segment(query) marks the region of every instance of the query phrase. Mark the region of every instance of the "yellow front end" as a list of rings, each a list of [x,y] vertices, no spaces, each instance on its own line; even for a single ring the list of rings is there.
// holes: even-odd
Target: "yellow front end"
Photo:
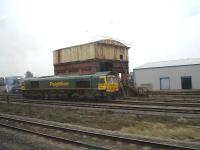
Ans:
[[[120,89],[118,89],[118,85],[116,84],[108,83],[107,86],[107,90],[105,91],[109,92],[113,92],[111,93],[116,92]]]
[[[98,89],[98,90],[102,91],[106,91],[107,87],[106,76],[102,76],[99,78]]]
[[[108,75],[110,76],[101,76],[99,80],[98,89],[101,91],[105,91],[111,93],[117,92],[119,90],[119,86],[117,77],[113,75]]]
[[[113,75],[108,75],[107,78],[107,90],[105,91],[113,93],[119,91],[119,86],[117,77]]]

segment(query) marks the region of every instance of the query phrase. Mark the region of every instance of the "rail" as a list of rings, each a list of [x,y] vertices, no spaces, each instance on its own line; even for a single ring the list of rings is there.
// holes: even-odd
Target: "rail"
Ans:
[[[198,150],[200,145],[193,144],[191,143],[190,142],[188,146],[188,143],[179,142],[175,141],[176,142],[168,141],[161,141],[144,138],[130,138],[117,135],[110,135],[110,133],[104,134],[106,133],[99,133],[92,131],[86,131],[79,129],[75,129],[57,126],[58,125],[52,125],[44,123],[38,122],[22,119],[17,118],[13,116],[6,115],[0,114],[0,118],[2,119],[14,121],[15,122],[24,123],[37,126],[42,126],[42,127],[54,129],[63,131],[68,132],[73,132],[78,133],[81,135],[85,134],[84,135],[96,137],[104,139],[107,139],[121,142],[131,144],[135,144],[145,146],[149,146],[159,148],[175,149],[188,150]],[[92,149],[107,150],[111,148],[109,148],[96,146],[96,145],[87,144],[79,141],[78,142],[76,141],[69,140],[55,136],[50,135],[25,129],[0,123],[0,125],[6,127],[24,132],[25,132],[41,136],[55,140],[62,142],[73,144],[80,146],[83,146]]]
[[[77,102],[68,101],[48,100],[41,100],[25,99],[16,95],[12,95],[11,97],[10,95],[9,103],[18,103],[35,104],[49,106],[53,105],[54,106],[71,107],[86,108],[97,109],[101,109],[105,110],[106,109],[111,110],[122,111],[126,111],[130,112],[130,111],[142,113],[142,115],[145,111],[147,113],[151,112],[167,114],[171,114],[172,116],[177,114],[190,118],[200,118],[200,109],[199,104],[191,103],[187,106],[187,102],[186,104],[182,103],[173,103],[165,102],[167,103],[155,102],[151,102],[139,101],[135,102],[131,101],[125,102],[118,100],[110,102],[102,102],[98,103],[94,102],[85,102],[81,101]],[[6,102],[5,99],[1,99],[1,102]]]

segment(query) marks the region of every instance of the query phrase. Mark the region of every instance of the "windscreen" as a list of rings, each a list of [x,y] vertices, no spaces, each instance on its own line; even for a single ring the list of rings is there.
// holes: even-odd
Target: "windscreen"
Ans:
[[[118,83],[118,80],[116,76],[112,75],[113,76],[107,76],[107,82],[112,84],[113,83]]]

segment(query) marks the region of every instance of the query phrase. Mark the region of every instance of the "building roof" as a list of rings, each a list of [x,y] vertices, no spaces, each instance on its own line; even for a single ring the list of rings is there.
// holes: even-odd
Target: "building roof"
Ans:
[[[108,39],[103,39],[105,40],[100,40],[92,42],[81,44],[68,47],[57,49],[53,51],[56,51],[70,48],[77,47],[89,44],[97,43],[101,44],[110,45],[121,47],[124,47],[128,49],[131,48],[127,46],[121,42],[117,41],[118,40]]]
[[[172,60],[167,61],[153,62],[147,63],[138,67],[137,66],[134,70],[142,69],[155,68],[173,67],[182,66],[198,65],[200,65],[200,58],[188,58],[188,59]]]

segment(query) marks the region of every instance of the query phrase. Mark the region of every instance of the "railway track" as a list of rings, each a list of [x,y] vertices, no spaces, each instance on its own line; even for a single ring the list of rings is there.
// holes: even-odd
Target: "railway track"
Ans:
[[[184,105],[191,104],[200,104],[200,98],[191,98],[193,97],[183,98],[179,97],[179,98],[167,96],[162,96],[164,97],[160,96],[159,97],[157,96],[152,96],[150,97],[123,97],[118,100],[114,100],[115,103],[121,103],[125,104],[123,103],[129,104],[137,102],[141,102],[150,103],[155,102],[153,103],[169,104],[167,103],[176,104],[176,103],[178,104],[176,105],[184,103],[183,104],[183,105],[186,104]],[[21,94],[8,94],[8,96],[12,99],[24,99]],[[1,93],[0,95],[0,99],[5,99],[6,97],[6,95]]]
[[[152,148],[153,149],[170,149],[189,150],[198,150],[200,147],[200,145],[199,145],[195,143],[186,143],[175,141],[168,141],[164,140],[164,141],[160,140],[143,138],[137,138],[139,137],[132,138],[116,134],[110,133],[112,132],[104,133],[100,133],[98,132],[72,128],[59,126],[60,125],[50,124],[49,122],[39,121],[35,121],[29,118],[19,117],[11,115],[0,114],[0,126],[27,133],[32,134],[61,142],[66,143],[72,144],[78,146],[85,147],[89,149],[105,150],[118,149],[132,149],[131,146],[135,145],[144,146],[148,146]],[[121,142],[120,143],[120,147],[117,143]],[[109,143],[108,145],[108,141],[110,141]]]
[[[158,99],[142,97],[127,97],[119,99],[115,100],[105,101],[102,102],[111,103],[118,104],[135,105],[145,105],[162,106],[169,106],[186,107],[200,107],[200,100],[194,99],[190,100],[176,99],[171,99],[167,101],[158,101]],[[8,95],[11,100],[13,99],[16,100],[25,100],[21,95],[17,94],[10,94]],[[0,99],[6,99],[5,95],[0,95]],[[98,103],[99,103],[103,101],[98,101]],[[58,101],[57,99],[56,101]],[[72,100],[71,102],[73,102]],[[81,100],[80,102],[82,102]]]
[[[138,105],[122,105],[106,103],[96,103],[78,102],[66,102],[56,101],[38,100],[13,100],[10,102],[32,103],[35,104],[55,105],[60,106],[68,106],[92,108],[108,109],[121,110],[125,110],[129,111],[133,110],[144,111],[164,112],[178,113],[193,114],[200,114],[200,108],[180,107],[170,107],[166,108],[166,106],[156,106]]]
[[[28,127],[24,127],[24,125],[27,124],[31,125],[31,128],[33,128],[33,126],[39,126],[44,128],[46,132],[46,129],[49,128],[56,129],[56,127],[54,126],[47,125],[39,123],[36,123],[28,121],[6,117],[0,116],[1,122],[3,118],[4,119],[7,120],[6,123],[4,123],[0,122],[0,126],[15,130],[39,136],[53,140],[60,142],[74,145],[87,148],[90,149],[107,150],[111,150],[108,148],[106,148],[102,146],[100,146],[89,144],[82,142],[74,140],[68,139],[58,136],[46,133],[42,132],[43,131],[35,131],[36,129],[26,129]],[[16,124],[16,122],[20,123],[23,123],[23,126],[23,127],[18,127]],[[15,122],[15,125],[9,125],[12,123],[8,123],[8,120],[12,120],[12,122]],[[57,128],[57,130],[64,130],[61,128]],[[20,124],[20,125],[21,126],[22,124]]]
[[[117,100],[112,103],[108,102],[99,103],[89,102],[75,102],[65,101],[45,100],[35,100],[25,99],[21,97],[14,95],[12,95],[9,101],[9,102],[22,103],[27,103],[36,104],[47,105],[62,106],[77,107],[86,108],[101,109],[105,109],[121,111],[133,111],[146,112],[167,113],[172,113],[181,114],[186,117],[187,117],[188,114],[190,118],[196,117],[194,118],[200,118],[200,108],[198,103],[186,103],[186,106],[182,103],[157,102],[153,102],[139,101],[129,101]]]
[[[200,103],[200,98],[190,98],[192,97],[185,98],[181,97],[183,98],[179,97],[180,98],[173,97],[161,96],[157,97],[153,96],[151,97],[125,97],[122,99],[129,101],[136,101],[134,100],[138,101],[136,100],[141,101],[145,101],[150,102],[148,101],[159,102],[175,102],[190,103]]]
[[[172,102],[173,101],[167,102],[162,102],[156,101],[150,100],[152,101],[142,100],[128,100],[130,101],[124,100],[116,100],[114,101],[113,102],[113,103],[122,104],[138,105],[145,105],[149,104],[147,105],[160,106],[170,106],[185,107],[200,107],[200,101],[198,102],[194,101],[196,102],[181,102],[183,101],[179,102],[176,101]]]

